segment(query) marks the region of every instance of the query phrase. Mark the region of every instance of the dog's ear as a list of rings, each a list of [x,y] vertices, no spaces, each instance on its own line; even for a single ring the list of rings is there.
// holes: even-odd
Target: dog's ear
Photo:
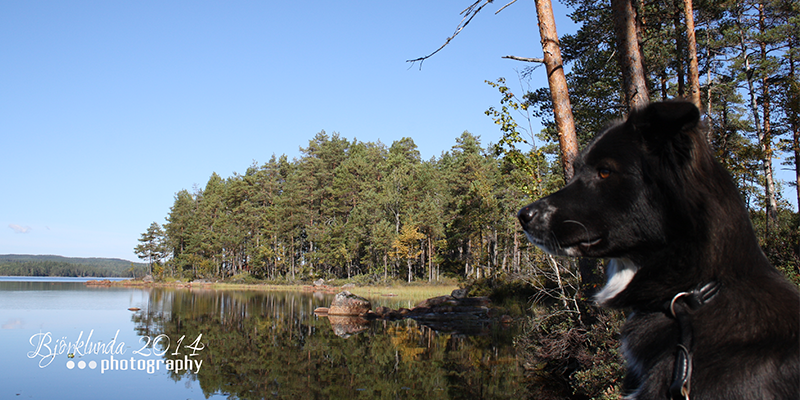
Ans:
[[[632,111],[627,122],[634,130],[640,134],[648,149],[652,152],[661,154],[665,151],[678,152],[674,156],[682,155],[687,156],[692,146],[692,140],[691,135],[695,133],[700,121],[700,113],[698,109],[693,103],[685,101],[668,101],[652,103],[643,108]]]

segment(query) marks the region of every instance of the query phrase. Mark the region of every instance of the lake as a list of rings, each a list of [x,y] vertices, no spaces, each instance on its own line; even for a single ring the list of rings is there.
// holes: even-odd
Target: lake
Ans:
[[[86,286],[81,280],[66,278],[22,278],[0,277],[0,348],[5,356],[0,364],[0,398],[35,399],[207,399],[260,399],[265,398],[308,399],[517,399],[526,397],[523,372],[513,346],[515,328],[486,323],[464,327],[432,328],[410,319],[398,321],[372,321],[366,325],[344,325],[313,314],[314,308],[331,305],[332,295],[291,291],[237,291],[190,288],[139,288]],[[403,299],[372,297],[373,308],[382,305],[393,307]]]

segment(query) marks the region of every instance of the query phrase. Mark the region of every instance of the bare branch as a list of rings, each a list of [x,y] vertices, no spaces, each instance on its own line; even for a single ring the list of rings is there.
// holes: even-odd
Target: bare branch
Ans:
[[[508,3],[495,12],[495,15],[499,14],[502,11],[507,7],[511,5],[517,1],[518,0],[513,0]]]
[[[440,51],[452,41],[472,20],[486,5],[493,2],[493,0],[477,0],[472,4],[460,13],[464,15],[461,21],[452,35],[446,39],[444,44],[434,51],[426,56],[420,57],[415,59],[407,60],[405,61],[411,63],[420,62],[420,68],[425,60],[431,57]]]
[[[509,55],[510,56],[504,56],[501,58],[508,59],[519,61],[535,63],[544,63],[544,59],[542,58],[537,58],[521,57]]]

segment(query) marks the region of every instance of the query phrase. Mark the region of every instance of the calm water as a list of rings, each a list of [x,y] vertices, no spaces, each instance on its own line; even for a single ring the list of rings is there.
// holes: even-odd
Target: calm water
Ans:
[[[410,320],[392,322],[376,321],[363,325],[351,320],[332,320],[312,314],[316,306],[329,306],[332,295],[288,292],[222,291],[206,289],[154,289],[93,287],[71,279],[42,279],[34,281],[0,277],[0,350],[4,356],[0,368],[0,399],[37,399],[200,399],[211,398],[418,399],[525,398],[522,371],[514,354],[512,330],[489,325],[433,329]],[[373,299],[373,306],[384,305],[381,298]]]

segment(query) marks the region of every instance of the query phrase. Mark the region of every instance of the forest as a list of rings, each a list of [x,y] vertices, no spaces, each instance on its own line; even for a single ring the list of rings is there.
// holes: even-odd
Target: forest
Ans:
[[[404,138],[388,147],[380,143],[363,143],[320,132],[302,150],[303,157],[290,161],[285,156],[273,157],[264,165],[252,165],[245,173],[223,178],[213,173],[203,190],[178,192],[164,227],[154,222],[143,236],[137,250],[148,259],[153,258],[155,273],[196,277],[224,277],[246,273],[260,278],[300,280],[368,275],[375,279],[436,280],[442,275],[474,277],[501,272],[520,271],[524,249],[523,237],[515,225],[515,212],[525,202],[525,196],[513,187],[509,179],[514,170],[503,171],[497,158],[488,156],[477,137],[465,131],[456,141],[456,145],[439,158],[423,161],[412,139]]]
[[[133,263],[127,260],[103,258],[76,258],[48,255],[0,255],[0,276],[48,276],[71,277],[143,277],[147,266],[141,263]]]
[[[347,139],[336,133],[319,132],[302,148],[299,159],[273,155],[265,164],[252,164],[244,173],[222,178],[214,172],[204,187],[178,191],[163,225],[153,221],[135,250],[157,277],[222,279],[237,276],[276,280],[348,278],[374,282],[390,280],[435,281],[443,277],[478,279],[502,275],[531,276],[552,261],[529,245],[515,219],[519,207],[562,186],[569,175],[566,153],[559,142],[564,129],[554,111],[554,88],[525,88],[542,64],[534,63],[514,77],[523,87],[512,89],[504,77],[486,82],[498,90],[499,105],[489,107],[485,114],[496,122],[503,137],[496,143],[483,144],[478,136],[465,131],[440,156],[423,161],[412,138],[404,138],[389,145]],[[577,33],[558,37],[578,145],[582,147],[609,121],[623,117],[637,102],[629,90],[637,72],[643,79],[637,94],[646,93],[645,101],[679,98],[693,99],[703,111],[708,140],[739,186],[763,246],[771,261],[797,283],[800,279],[800,216],[783,194],[800,179],[800,85],[797,77],[800,4],[797,0],[709,1],[686,2],[661,0],[633,2],[634,51],[621,47],[618,30],[609,28],[620,22],[610,2],[568,0],[572,18],[580,27]],[[783,183],[775,177],[777,168],[794,170],[798,180]],[[641,57],[638,73],[621,55],[632,54]],[[540,133],[524,129],[534,119],[546,126]]]

